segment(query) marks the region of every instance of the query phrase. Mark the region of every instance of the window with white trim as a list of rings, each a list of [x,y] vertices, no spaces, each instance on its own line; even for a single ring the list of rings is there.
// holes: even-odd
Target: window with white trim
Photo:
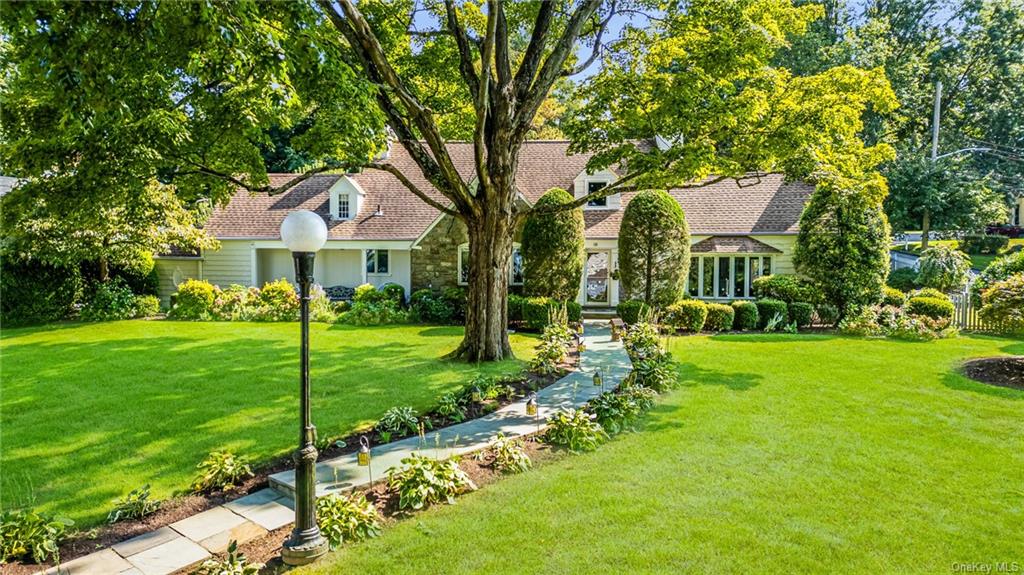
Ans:
[[[519,243],[513,245],[513,249],[510,260],[509,279],[509,285],[517,286],[523,284],[523,259]],[[461,285],[467,285],[469,276],[469,262],[470,260],[468,244],[464,244],[459,247],[457,260],[458,270],[458,283]]]
[[[752,284],[753,280],[764,275],[771,275],[772,257],[765,255],[743,255],[728,256],[712,255],[691,257],[686,289],[686,293],[695,298],[724,299],[745,298],[753,297]]]
[[[587,183],[587,193],[588,195],[599,191],[608,185],[608,182],[600,181],[591,181]],[[587,207],[607,207],[608,203],[608,196],[588,200]]]
[[[385,275],[389,274],[389,250],[382,250],[368,249],[366,252],[366,274]]]
[[[349,194],[338,194],[338,212],[337,217],[340,219],[348,219],[351,217],[350,210]]]

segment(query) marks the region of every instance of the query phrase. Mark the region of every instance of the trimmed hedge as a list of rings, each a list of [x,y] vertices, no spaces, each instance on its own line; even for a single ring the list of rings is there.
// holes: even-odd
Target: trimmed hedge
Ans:
[[[384,297],[393,301],[400,307],[404,307],[406,303],[405,298],[405,291],[403,286],[395,283],[388,283],[380,286],[379,290],[383,295]]]
[[[733,327],[737,330],[756,330],[759,324],[759,314],[756,302],[741,300],[732,302],[732,306],[734,310],[734,320]]]
[[[1000,235],[972,234],[967,234],[958,242],[958,249],[968,254],[976,255],[987,254],[993,255],[1006,248],[1009,244],[1009,237]]]
[[[883,295],[882,304],[889,306],[902,307],[906,300],[906,294],[900,290],[887,286],[883,288]]]
[[[903,268],[890,271],[886,283],[891,287],[904,292],[910,292],[918,286],[917,280],[918,272],[911,268]]]
[[[704,324],[704,329],[717,332],[727,331],[731,329],[734,321],[735,311],[733,307],[729,305],[716,303],[707,304],[707,312]]]
[[[934,288],[921,288],[923,289],[916,290],[910,293],[909,297],[926,297],[939,299],[947,301],[951,301],[950,297],[945,293]]]
[[[759,319],[758,327],[762,329],[766,327],[769,321],[775,317],[780,316],[784,319],[789,318],[788,305],[783,301],[776,299],[767,298],[758,300],[756,303],[758,309]]]
[[[815,312],[819,324],[829,326],[835,325],[839,318],[839,312],[836,306],[829,304],[822,304],[816,307]]]
[[[758,299],[774,299],[790,303],[797,301],[814,302],[821,300],[821,294],[811,282],[803,278],[793,275],[772,274],[756,278],[752,283],[752,294]]]
[[[627,324],[634,324],[639,322],[641,317],[649,308],[642,300],[625,300],[616,305],[616,314]]]
[[[806,327],[812,324],[814,312],[814,306],[806,302],[794,302],[789,305],[789,318],[791,322],[795,322],[798,327]]]
[[[5,326],[11,326],[50,322],[62,319],[71,311],[72,306],[82,294],[83,284],[80,272],[77,267],[58,267],[5,257],[0,264],[0,321]]]
[[[912,315],[920,315],[935,319],[951,319],[955,312],[955,307],[953,303],[947,299],[942,299],[934,297],[922,296],[917,296],[909,298],[907,306],[908,312]]]
[[[677,302],[666,308],[664,320],[665,324],[675,329],[696,333],[701,331],[704,326],[708,313],[708,307],[703,301],[690,299],[686,299]]]
[[[563,303],[551,298],[539,297],[522,298],[522,318],[527,328],[533,330],[541,331],[549,325],[552,314],[558,312]],[[572,324],[581,320],[582,308],[578,302],[565,302],[567,320]]]

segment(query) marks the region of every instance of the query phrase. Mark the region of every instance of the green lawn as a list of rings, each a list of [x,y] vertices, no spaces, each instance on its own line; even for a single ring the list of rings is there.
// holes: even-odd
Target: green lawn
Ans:
[[[979,270],[983,270],[995,259],[1006,253],[1006,249],[1001,254],[993,255],[968,254],[972,267]],[[945,245],[950,247],[957,248],[959,244],[959,240],[930,240],[929,246],[940,245]],[[915,253],[920,253],[920,243],[911,243],[906,246],[900,245],[899,248]],[[1024,245],[1024,238],[1009,239],[1007,250],[1016,245]]]
[[[321,573],[769,573],[950,573],[955,562],[1024,561],[1024,392],[975,384],[956,373],[955,366],[964,358],[1001,354],[1024,354],[1024,341],[972,336],[924,344],[821,336],[754,335],[676,338],[670,346],[681,367],[682,387],[662,398],[640,432],[621,436],[593,453],[560,459],[397,524],[378,539],[344,548],[310,571]]]
[[[228,449],[262,462],[290,451],[298,433],[298,325],[294,323],[195,323],[164,321],[128,321],[4,330],[0,335],[2,448],[0,452],[2,508],[27,505],[73,517],[82,527],[103,521],[113,499],[148,482],[160,498],[189,485],[197,463],[213,450]],[[411,405],[419,410],[431,408],[439,395],[455,389],[482,370],[475,366],[438,359],[457,345],[462,328],[414,326],[359,328],[313,324],[311,357],[314,419],[321,434],[342,435],[372,423],[390,406]],[[514,336],[513,345],[519,357],[528,357],[533,343],[526,336]],[[483,368],[494,373],[519,369],[519,362],[512,361]]]

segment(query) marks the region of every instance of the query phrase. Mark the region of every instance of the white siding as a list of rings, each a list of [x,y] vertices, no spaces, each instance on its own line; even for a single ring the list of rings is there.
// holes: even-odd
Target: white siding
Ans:
[[[213,284],[225,287],[234,284],[248,286],[252,284],[251,242],[246,240],[221,240],[221,250],[207,250],[203,252],[203,278]]]
[[[411,255],[409,250],[397,250],[391,249],[389,255],[389,264],[390,272],[387,274],[367,274],[367,282],[376,286],[380,286],[389,283],[395,283],[402,286],[405,290],[406,296],[410,295],[411,277]]]
[[[186,280],[199,278],[200,261],[193,259],[173,259],[155,258],[155,266],[159,280],[158,289],[158,294],[163,304],[168,306],[170,295],[177,291],[177,285]]]

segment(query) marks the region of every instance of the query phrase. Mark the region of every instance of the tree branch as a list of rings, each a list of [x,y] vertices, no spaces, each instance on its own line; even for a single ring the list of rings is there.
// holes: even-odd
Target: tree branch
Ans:
[[[561,76],[570,76],[578,74],[582,72],[595,62],[600,55],[603,47],[602,40],[603,35],[612,16],[616,14],[616,2],[613,0],[611,4],[611,8],[606,18],[598,23],[592,52],[588,59],[570,70],[563,71]]]
[[[541,4],[532,32],[530,41],[514,80],[517,100],[524,100],[528,90],[533,81],[540,63],[547,36],[554,15],[554,2],[550,0],[544,0]]]

